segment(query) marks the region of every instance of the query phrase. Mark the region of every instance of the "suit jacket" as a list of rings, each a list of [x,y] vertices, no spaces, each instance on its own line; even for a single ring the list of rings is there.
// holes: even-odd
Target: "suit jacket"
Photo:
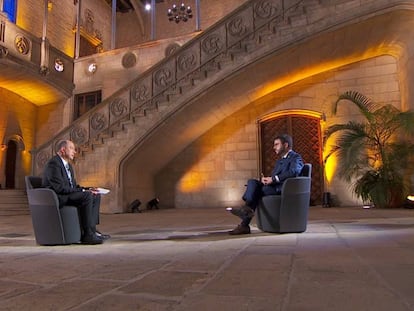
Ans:
[[[288,154],[286,158],[282,158],[277,160],[271,176],[274,184],[279,184],[283,183],[286,179],[291,177],[295,177],[299,175],[304,165],[301,155],[292,150]],[[277,182],[275,176],[278,176],[279,182]]]
[[[66,169],[61,159],[57,154],[48,161],[44,169],[43,175],[42,182],[43,187],[49,188],[55,191],[58,196],[59,200],[61,206],[66,203],[70,194],[74,192],[80,192],[84,189],[77,185],[73,167],[69,162],[69,169],[71,173],[72,179],[72,183],[75,187],[71,187],[69,178],[67,174]]]

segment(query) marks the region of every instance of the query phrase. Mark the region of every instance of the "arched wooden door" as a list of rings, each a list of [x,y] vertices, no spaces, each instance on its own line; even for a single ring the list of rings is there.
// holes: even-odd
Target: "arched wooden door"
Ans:
[[[312,164],[312,177],[311,200],[311,205],[317,205],[322,204],[322,199],[324,188],[322,147],[321,122],[321,117],[314,113],[284,111],[279,113],[270,115],[260,120],[259,121],[260,141],[261,171],[267,176],[269,176],[274,166],[276,160],[276,156],[273,150],[273,143],[275,136],[286,133],[292,136],[293,140],[293,149],[302,155],[304,162]]]

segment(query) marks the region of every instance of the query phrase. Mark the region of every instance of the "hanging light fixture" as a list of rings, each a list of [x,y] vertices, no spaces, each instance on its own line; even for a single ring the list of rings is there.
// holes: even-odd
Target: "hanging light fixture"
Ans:
[[[175,4],[173,4],[171,8],[168,9],[167,14],[169,21],[175,21],[177,24],[181,21],[186,22],[189,20],[188,19],[192,18],[192,10],[190,6],[186,6],[183,2],[179,7]]]

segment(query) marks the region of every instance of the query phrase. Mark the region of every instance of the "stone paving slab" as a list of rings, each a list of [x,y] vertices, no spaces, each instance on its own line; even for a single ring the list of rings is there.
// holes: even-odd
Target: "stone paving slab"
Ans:
[[[226,233],[237,224],[238,219],[220,209],[190,209],[156,210],[138,214],[102,215],[100,230],[113,236],[102,245],[37,246],[32,231],[30,215],[15,215],[0,218],[0,310],[94,310],[203,311],[220,310],[273,311],[370,310],[374,311],[391,310],[403,311],[414,310],[414,210],[365,210],[361,208],[331,208],[311,207],[307,232],[300,234],[269,234],[252,227],[252,235],[231,236]]]

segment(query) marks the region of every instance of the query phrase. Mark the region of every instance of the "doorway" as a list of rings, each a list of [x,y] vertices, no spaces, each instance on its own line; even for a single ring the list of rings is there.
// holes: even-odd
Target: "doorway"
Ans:
[[[267,116],[259,121],[260,159],[261,171],[267,176],[269,176],[274,166],[276,159],[273,149],[273,143],[275,136],[286,133],[292,136],[293,140],[293,150],[301,154],[305,163],[312,163],[312,169],[311,200],[311,205],[318,205],[322,204],[322,198],[324,189],[322,145],[321,124],[321,116],[312,112],[300,111],[284,111]]]
[[[15,187],[16,164],[17,154],[17,143],[13,140],[9,140],[8,145],[7,143],[6,161],[6,165],[5,178],[6,176],[5,187],[7,189],[14,189]]]

